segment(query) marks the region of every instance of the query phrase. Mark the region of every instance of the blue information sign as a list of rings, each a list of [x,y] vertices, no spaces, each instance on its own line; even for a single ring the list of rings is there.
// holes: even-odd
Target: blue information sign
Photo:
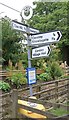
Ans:
[[[26,71],[27,69],[27,74],[28,84],[30,85],[36,83],[36,69],[34,68],[27,68]]]

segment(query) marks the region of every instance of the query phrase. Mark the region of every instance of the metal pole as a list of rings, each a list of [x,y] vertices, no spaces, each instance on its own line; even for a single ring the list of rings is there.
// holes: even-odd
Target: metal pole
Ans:
[[[29,34],[27,34],[27,38],[28,46],[28,68],[31,68],[31,52],[29,46]],[[34,95],[33,94],[32,85],[29,85],[30,89],[30,96]],[[27,33],[29,33],[29,26],[27,29]]]
[[[25,6],[22,10],[21,14],[24,20],[28,20],[32,17],[33,11],[31,6]],[[28,49],[28,68],[31,68],[31,52],[29,46],[29,35],[30,31],[28,26],[26,30],[27,32],[27,37]],[[34,95],[33,94],[32,89],[32,85],[29,85],[30,89],[30,96]],[[24,13],[27,13],[30,12],[28,16]]]

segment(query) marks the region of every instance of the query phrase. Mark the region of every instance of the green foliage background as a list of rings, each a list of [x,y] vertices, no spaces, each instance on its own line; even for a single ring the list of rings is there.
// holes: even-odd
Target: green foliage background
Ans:
[[[38,6],[34,10],[33,17],[26,23],[31,27],[37,28],[41,32],[48,32],[53,31],[60,30],[62,34],[62,38],[61,39],[58,43],[57,45],[56,43],[56,49],[52,49],[54,50],[52,51],[50,57],[51,55],[51,58],[57,59],[62,61],[64,61],[62,62],[67,61],[67,62],[69,66],[69,42],[68,37],[69,39],[69,32],[68,34],[69,28],[68,30],[69,26],[68,22],[69,20],[68,12],[69,10],[69,4],[68,4],[69,2],[35,2],[33,3],[37,5]],[[22,52],[21,48],[22,49],[20,44],[19,43],[22,39],[25,40],[25,39],[24,35],[20,32],[13,30],[12,29],[11,24],[11,20],[7,17],[0,19],[0,24],[2,27],[2,55],[3,59],[1,59],[1,61],[3,60],[5,64],[6,61],[6,65],[8,61],[10,58],[13,63],[14,64],[20,60],[24,59],[22,60],[24,61],[22,62],[27,64],[27,58],[24,52],[22,55],[21,50]],[[41,64],[43,60],[41,58],[41,61],[40,59],[38,64],[37,61],[38,63],[37,59],[35,63],[35,60],[32,61],[32,65],[38,67],[43,65],[37,65],[40,63]],[[26,67],[28,65],[25,65],[25,69]],[[1,43],[1,39],[0,41]],[[26,53],[27,55],[27,52]],[[46,59],[45,60],[46,62]]]
[[[20,55],[21,47],[19,43],[20,40],[23,39],[24,36],[19,32],[12,29],[11,22],[11,20],[7,17],[4,18],[2,18],[0,22],[2,23],[2,56],[4,60],[6,63],[5,65],[8,63],[9,59],[11,60],[13,64],[14,64],[19,61],[20,58],[21,60],[21,53]]]
[[[37,67],[35,68],[39,69],[37,68],[42,69],[46,72],[39,76],[42,81],[42,79],[46,80],[55,79],[58,77],[62,76],[63,73],[60,71],[62,71],[59,67],[60,61],[65,62],[63,61],[67,61],[68,66],[69,64],[69,29],[69,2],[34,2],[37,6],[34,10],[32,18],[26,23],[31,27],[38,29],[39,31],[43,33],[45,32],[49,32],[53,31],[60,30],[62,34],[62,38],[61,39],[57,44],[51,45],[51,53],[49,57],[48,58],[44,58],[34,59],[32,61],[32,67]],[[0,63],[3,63],[4,65],[8,65],[8,61],[11,60],[13,65],[15,65],[17,62],[22,61],[22,63],[25,70],[28,66],[27,51],[26,49],[23,53],[22,49],[22,45],[19,42],[26,39],[23,33],[17,31],[12,29],[11,25],[11,21],[6,15],[4,18],[0,19],[0,44],[0,53],[2,57],[0,57]],[[21,73],[19,74],[13,74],[11,78],[8,79],[10,79],[12,83],[16,84],[16,87],[18,87],[24,83],[25,82],[26,84],[26,80],[25,76],[22,80],[23,75]],[[30,48],[31,50],[33,49],[31,48]]]
[[[62,38],[61,39],[58,43],[57,46],[60,50],[59,54],[60,54],[59,60],[61,58],[62,61],[64,61],[62,62],[67,61],[67,62],[69,66],[69,42],[68,35],[69,37],[68,33],[69,34],[68,32],[69,28],[68,30],[69,26],[68,28],[69,24],[68,25],[69,18],[68,16],[69,6],[68,4],[69,2],[35,2],[35,3],[37,6],[35,10],[34,9],[34,14],[31,20],[28,21],[30,26],[32,26],[40,30],[40,32],[48,32],[53,31],[60,30],[62,34]]]

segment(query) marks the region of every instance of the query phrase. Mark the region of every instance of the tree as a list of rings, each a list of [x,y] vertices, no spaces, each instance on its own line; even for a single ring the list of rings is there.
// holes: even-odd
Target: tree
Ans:
[[[12,29],[11,24],[11,20],[7,17],[1,19],[2,25],[2,49],[3,53],[2,51],[2,56],[5,61],[5,62],[3,63],[7,65],[9,60],[9,58],[12,62],[14,64],[19,61],[19,60],[21,57],[20,50],[21,52],[21,47],[19,43],[20,40],[24,38],[24,36],[19,32]]]
[[[38,5],[37,6],[35,10],[34,9],[34,13],[32,19],[29,21],[28,21],[30,25],[40,30],[40,32],[48,32],[52,31],[59,30],[62,32],[62,38],[57,45],[60,50],[61,55],[60,53],[62,59],[60,59],[64,61],[66,60],[69,66],[69,44],[68,35],[69,37],[68,32],[69,24],[67,24],[68,13],[68,9],[69,7],[68,2],[36,2],[34,3]]]

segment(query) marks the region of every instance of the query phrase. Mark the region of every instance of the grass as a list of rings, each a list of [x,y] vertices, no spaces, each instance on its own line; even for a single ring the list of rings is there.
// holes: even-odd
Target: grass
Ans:
[[[65,109],[57,108],[56,109],[52,109],[48,112],[50,112],[57,116],[63,116],[64,115],[69,114],[69,111],[63,110]]]
[[[65,103],[64,104],[69,106],[69,101]]]

